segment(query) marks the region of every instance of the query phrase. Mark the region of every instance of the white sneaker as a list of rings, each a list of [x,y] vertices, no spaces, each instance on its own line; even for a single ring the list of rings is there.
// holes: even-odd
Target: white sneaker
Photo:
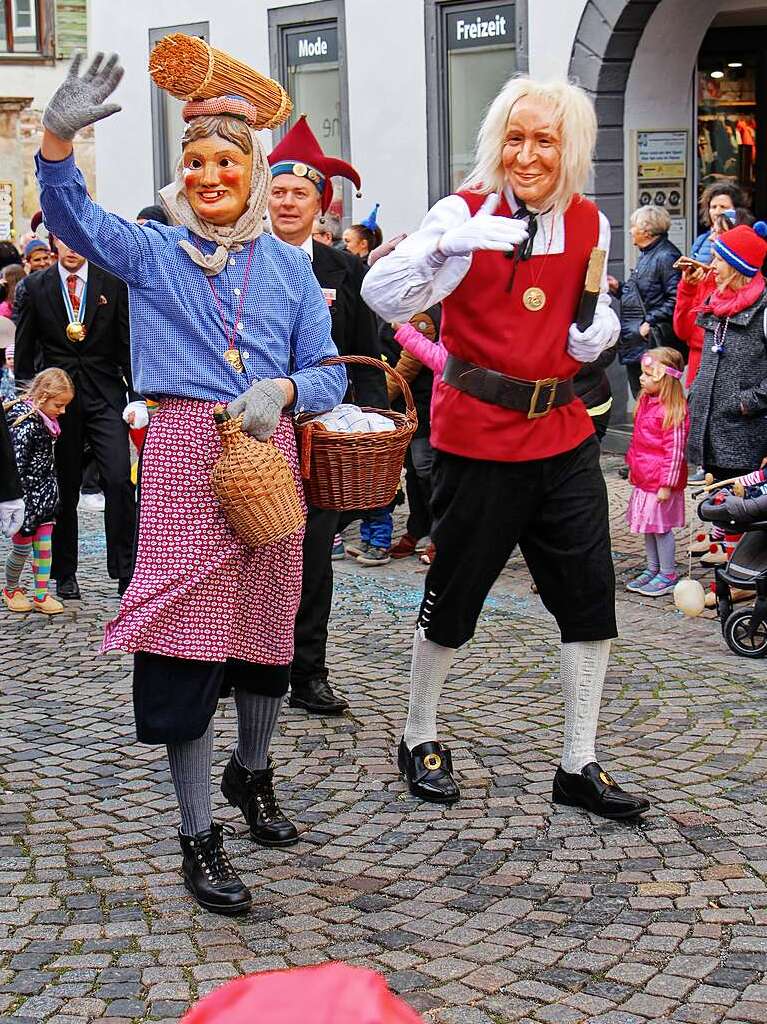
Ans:
[[[104,511],[105,505],[105,499],[103,493],[85,494],[81,493],[77,510],[90,513],[96,513]]]

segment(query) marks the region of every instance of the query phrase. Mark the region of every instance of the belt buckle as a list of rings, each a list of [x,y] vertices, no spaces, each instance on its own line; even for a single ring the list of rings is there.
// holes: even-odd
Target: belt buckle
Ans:
[[[556,377],[540,379],[535,381],[534,391],[529,406],[527,417],[529,419],[535,419],[544,417],[548,415],[552,408],[555,400],[557,387],[560,380]],[[550,389],[545,408],[541,411],[536,411],[538,403],[544,388]]]

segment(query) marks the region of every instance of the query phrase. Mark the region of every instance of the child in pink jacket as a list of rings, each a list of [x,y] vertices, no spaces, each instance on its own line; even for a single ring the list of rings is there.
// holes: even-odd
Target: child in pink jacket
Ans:
[[[632,533],[644,534],[647,568],[640,576],[626,585],[629,590],[653,597],[669,593],[677,583],[674,528],[685,525],[685,488],[687,480],[686,448],[689,431],[689,416],[681,382],[684,366],[681,355],[670,347],[649,350],[642,358],[641,391],[635,412],[633,437],[626,458],[630,472],[629,480],[634,486],[628,505],[627,520]]]

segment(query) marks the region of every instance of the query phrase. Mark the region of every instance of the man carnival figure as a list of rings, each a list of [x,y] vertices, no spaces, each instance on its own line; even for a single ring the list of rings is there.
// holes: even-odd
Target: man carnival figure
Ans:
[[[620,326],[609,304],[605,278],[593,325],[581,333],[574,324],[591,248],[610,249],[610,227],[595,205],[578,194],[587,182],[596,135],[595,111],[583,92],[570,84],[511,80],[493,102],[479,132],[477,164],[457,193],[436,203],[419,229],[371,269],[362,288],[365,299],[384,318],[400,321],[436,302],[443,301],[442,340],[450,355],[434,398],[431,441],[435,449],[432,535],[437,554],[427,577],[414,640],[408,719],[399,750],[399,766],[415,796],[447,804],[459,799],[449,751],[438,741],[436,715],[441,689],[457,649],[472,637],[485,597],[518,543],[545,605],[556,618],[561,634],[561,680],[565,703],[564,751],[553,785],[553,800],[614,818],[630,818],[648,809],[648,800],[624,792],[596,761],[595,738],[611,639],[616,631],[607,498],[593,426],[583,404],[574,397],[572,379],[582,363],[592,361],[616,340]]]
[[[104,102],[123,76],[115,55],[102,66],[100,54],[81,79],[78,59],[46,108],[38,174],[46,223],[65,242],[127,282],[130,294],[132,360],[135,386],[159,403],[143,448],[136,568],[116,619],[106,627],[104,650],[121,649],[134,653],[133,693],[139,741],[166,744],[180,811],[184,884],[203,907],[216,913],[246,911],[252,898],[225,855],[221,826],[211,821],[210,788],[214,714],[219,696],[235,689],[239,741],[221,780],[224,796],[243,811],[254,842],[270,847],[297,842],[297,828],[281,813],[274,793],[268,748],[288,682],[301,580],[301,533],[262,548],[248,549],[229,527],[210,487],[210,472],[222,448],[211,415],[216,402],[227,402],[231,415],[244,414],[243,427],[262,441],[271,437],[299,479],[292,422],[287,412],[295,406],[318,412],[335,406],[347,388],[344,368],[317,365],[337,353],[330,336],[330,315],[305,254],[262,231],[270,177],[266,155],[256,130],[260,112],[243,97],[227,96],[187,103],[182,114],[188,125],[175,181],[161,193],[176,225],[136,224],[109,213],[90,200],[72,154],[72,138],[79,129],[121,109]]]
[[[375,317],[360,295],[365,267],[357,257],[313,240],[313,227],[318,216],[327,212],[333,197],[332,175],[347,177],[359,189],[361,180],[355,169],[345,161],[325,155],[303,115],[268,156],[273,176],[268,207],[274,236],[305,250],[330,309],[333,339],[341,355],[380,356]],[[333,596],[332,544],[341,519],[337,512],[309,507],[303,549],[304,566],[301,601],[296,621],[294,662],[291,671],[290,705],[303,708],[313,714],[340,715],[349,703],[331,690],[326,663],[328,624]],[[363,406],[384,408],[388,406],[384,373],[374,368],[349,366],[350,401]]]

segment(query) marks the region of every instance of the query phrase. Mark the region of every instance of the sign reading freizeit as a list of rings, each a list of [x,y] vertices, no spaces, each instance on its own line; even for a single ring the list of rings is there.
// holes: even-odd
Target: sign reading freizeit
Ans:
[[[286,33],[287,43],[288,65],[293,66],[304,64],[326,63],[337,62],[338,58],[338,29],[334,26],[318,27],[307,26],[306,30],[291,30]]]
[[[515,44],[515,4],[497,4],[477,9],[448,13],[446,21],[447,33],[447,49],[451,50]]]

